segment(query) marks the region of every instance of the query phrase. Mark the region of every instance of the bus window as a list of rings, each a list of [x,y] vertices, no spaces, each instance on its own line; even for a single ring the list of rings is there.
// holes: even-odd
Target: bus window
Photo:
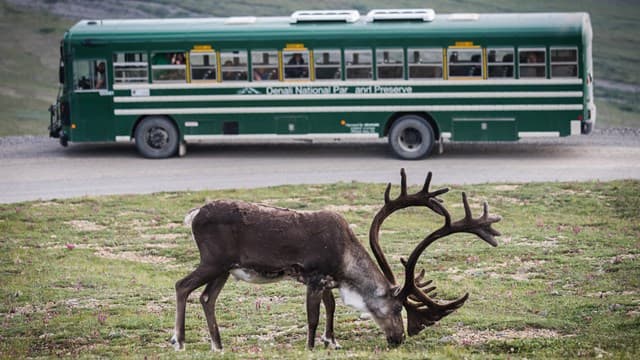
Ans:
[[[376,52],[377,74],[378,79],[404,79],[404,49],[377,49]]]
[[[87,91],[105,89],[107,88],[106,60],[78,60],[74,62],[74,90]]]
[[[186,57],[184,52],[159,52],[153,54],[151,60],[152,82],[186,82],[186,68],[185,61]]]
[[[314,59],[315,63],[314,67],[315,71],[315,80],[328,80],[341,79],[341,55],[340,50],[314,50]]]
[[[248,79],[247,51],[231,51],[229,52],[221,52],[220,56],[222,75],[222,81],[244,81]]]
[[[545,49],[519,49],[519,73],[520,78],[532,78],[530,77],[545,78],[546,76],[546,53]]]
[[[251,51],[252,79],[254,81],[279,80],[278,61],[278,54],[276,50],[263,50],[259,51]]]
[[[409,48],[407,54],[408,52],[409,79],[442,79],[443,75],[442,66],[442,49],[413,49]]]
[[[304,50],[296,50],[294,51],[288,51],[283,53],[284,72],[284,76],[285,80],[294,79],[309,79],[309,55],[308,51]]]
[[[346,79],[372,79],[372,51],[368,49],[363,49],[361,50],[345,50],[346,74]]]
[[[577,48],[556,48],[552,47],[550,50],[551,54],[551,77],[578,77]]]
[[[511,48],[489,48],[487,50],[488,78],[494,79],[495,78],[513,78],[514,74],[514,50]]]
[[[463,49],[453,48],[448,51],[449,57],[448,61],[449,75],[450,78],[482,78],[482,53],[481,49]]]
[[[147,54],[140,52],[134,52],[130,53],[113,53],[114,83],[144,83],[148,82],[148,69]]]
[[[206,81],[215,81],[217,78],[217,63],[216,56],[215,52],[191,52],[189,60],[190,65],[191,69],[191,82]]]

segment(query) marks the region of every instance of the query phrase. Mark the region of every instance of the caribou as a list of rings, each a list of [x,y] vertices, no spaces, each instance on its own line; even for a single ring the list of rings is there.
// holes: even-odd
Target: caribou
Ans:
[[[176,310],[175,331],[171,341],[177,351],[184,349],[185,333],[185,314],[187,298],[197,288],[206,285],[200,299],[206,318],[213,351],[222,351],[222,345],[215,313],[216,300],[230,275],[239,280],[255,283],[269,283],[287,279],[293,279],[306,285],[307,348],[314,349],[321,303],[325,305],[326,315],[325,331],[321,338],[325,345],[338,348],[333,329],[335,305],[332,289],[338,289],[344,304],[369,314],[384,333],[389,346],[397,346],[405,340],[402,308],[407,312],[407,335],[412,336],[456,310],[468,300],[468,293],[453,301],[441,302],[432,298],[435,288],[430,281],[424,281],[424,269],[415,276],[415,269],[419,258],[426,248],[435,241],[456,233],[471,233],[493,246],[497,246],[496,236],[501,234],[491,226],[502,219],[496,215],[490,215],[485,201],[482,216],[473,218],[466,195],[461,193],[465,214],[462,219],[454,221],[439,196],[449,191],[448,187],[430,191],[431,171],[427,176],[423,188],[414,194],[407,194],[406,172],[402,168],[400,196],[390,199],[391,182],[387,186],[384,195],[384,204],[375,216],[370,227],[369,240],[376,263],[361,244],[344,218],[335,212],[327,211],[304,212],[245,202],[224,200],[214,201],[190,211],[185,218],[185,223],[190,226],[200,254],[200,263],[194,271],[176,283]],[[410,207],[426,207],[444,218],[444,224],[428,235],[416,246],[407,259],[400,258],[405,270],[403,286],[398,284],[379,243],[379,232],[384,220],[395,212]]]

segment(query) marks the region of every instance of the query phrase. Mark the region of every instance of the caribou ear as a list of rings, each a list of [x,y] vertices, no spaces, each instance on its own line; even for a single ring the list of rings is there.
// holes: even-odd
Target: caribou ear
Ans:
[[[402,290],[403,289],[399,286],[394,286],[390,289],[390,293],[391,293],[393,297],[398,297],[400,294]]]

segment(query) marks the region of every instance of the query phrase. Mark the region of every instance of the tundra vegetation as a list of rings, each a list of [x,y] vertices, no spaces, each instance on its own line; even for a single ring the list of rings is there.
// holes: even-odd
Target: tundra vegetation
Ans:
[[[516,184],[454,186],[443,198],[454,219],[465,215],[459,192],[466,191],[474,214],[480,214],[482,200],[489,200],[492,213],[501,214],[499,247],[491,248],[471,234],[444,238],[426,249],[417,267],[427,269],[426,278],[435,280],[438,299],[451,300],[468,290],[470,296],[464,307],[391,350],[378,326],[337,299],[335,331],[343,350],[333,350],[318,346],[312,351],[306,351],[305,288],[292,281],[258,285],[229,280],[217,301],[217,319],[226,343],[223,358],[486,358],[565,358],[570,357],[637,358],[640,354],[640,187],[640,181]],[[175,318],[175,280],[190,273],[199,263],[198,251],[182,221],[187,210],[215,199],[236,199],[302,210],[331,210],[342,214],[366,249],[370,221],[383,203],[383,184],[340,183],[320,186],[288,186],[248,190],[166,193],[147,195],[94,197],[0,205],[0,358],[71,356],[90,357],[211,358],[209,336],[197,291],[187,300],[187,352],[174,352],[170,342]],[[409,208],[391,215],[381,227],[381,244],[395,274],[404,272],[399,258],[411,252],[421,238],[442,224],[442,217],[424,208]]]

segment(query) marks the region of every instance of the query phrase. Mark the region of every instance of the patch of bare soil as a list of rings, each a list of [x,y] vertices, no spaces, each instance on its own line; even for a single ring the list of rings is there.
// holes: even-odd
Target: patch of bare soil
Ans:
[[[456,282],[460,281],[468,277],[475,276],[488,276],[492,278],[506,278],[518,281],[528,281],[531,277],[535,277],[541,273],[537,270],[547,262],[544,260],[523,260],[517,256],[507,262],[497,263],[487,266],[481,263],[467,270],[462,270],[456,267],[448,269],[446,272],[450,274],[449,278]],[[508,273],[508,268],[515,268],[515,273]]]
[[[89,231],[91,232],[96,231],[100,231],[105,229],[105,226],[99,225],[93,222],[85,220],[72,220],[65,223],[71,226],[76,230],[81,231]]]
[[[127,251],[115,253],[108,249],[101,249],[94,253],[95,255],[103,258],[119,260],[124,260],[138,262],[142,263],[157,264],[161,264],[168,263],[172,261],[172,259],[166,257],[153,255],[147,255],[141,254],[137,252],[131,252]]]
[[[463,345],[471,345],[473,346],[483,344],[492,341],[506,341],[518,339],[547,338],[556,338],[562,336],[556,331],[547,329],[529,328],[521,330],[508,329],[504,330],[480,330],[465,328],[459,328],[454,335],[451,336],[456,343]]]
[[[143,239],[153,241],[160,241],[173,240],[184,237],[186,236],[184,234],[174,233],[164,233],[162,234],[145,234],[141,235]],[[155,248],[157,244],[153,245]]]

